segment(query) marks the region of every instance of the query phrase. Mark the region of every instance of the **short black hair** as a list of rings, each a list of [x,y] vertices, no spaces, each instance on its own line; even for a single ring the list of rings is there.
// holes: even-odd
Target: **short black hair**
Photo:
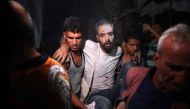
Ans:
[[[76,16],[70,16],[66,18],[63,24],[63,32],[70,31],[76,33],[80,33],[78,32],[84,33],[84,25],[80,18]]]
[[[124,37],[123,40],[126,42],[130,41],[128,40],[131,39],[141,40],[141,38],[139,37],[139,33],[135,31],[130,31],[128,32],[127,33]]]
[[[114,26],[112,21],[104,18],[102,19],[100,19],[95,25],[96,35],[98,32],[99,25],[100,26],[106,24],[108,24],[112,26],[114,31]]]

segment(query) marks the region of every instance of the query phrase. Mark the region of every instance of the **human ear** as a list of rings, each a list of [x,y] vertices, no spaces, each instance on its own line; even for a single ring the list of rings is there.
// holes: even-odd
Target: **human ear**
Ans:
[[[159,57],[159,53],[157,52],[155,52],[153,56],[153,60],[156,66],[158,63]]]
[[[65,44],[66,37],[66,33],[64,31],[63,33],[60,40],[60,44],[61,46],[64,42]]]
[[[96,40],[99,41],[99,37],[100,36],[96,35]]]
[[[63,32],[62,36],[63,35],[64,38],[66,36],[66,32]]]

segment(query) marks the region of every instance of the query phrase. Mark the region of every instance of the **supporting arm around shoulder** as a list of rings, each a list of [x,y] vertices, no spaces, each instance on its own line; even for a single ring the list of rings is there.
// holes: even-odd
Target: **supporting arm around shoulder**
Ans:
[[[69,52],[69,47],[65,41],[63,44],[62,42],[62,45],[57,49],[53,55],[54,60],[55,59],[62,64],[63,64],[67,57]]]

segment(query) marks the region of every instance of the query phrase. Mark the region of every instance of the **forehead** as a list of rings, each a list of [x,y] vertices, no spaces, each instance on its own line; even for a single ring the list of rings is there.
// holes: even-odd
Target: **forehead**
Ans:
[[[133,38],[129,38],[128,41],[124,41],[127,43],[140,43],[140,40],[138,39]]]
[[[67,31],[65,32],[64,33],[64,34],[71,37],[74,36],[82,36],[82,33],[81,32],[77,33],[71,32],[72,31]]]
[[[169,34],[169,35],[163,42],[163,48],[166,49],[171,49],[171,51],[179,51],[190,52],[190,49],[186,49],[190,47],[189,44],[190,46],[190,42],[186,41],[181,41],[185,39],[181,39],[176,37],[175,38],[173,34]],[[175,53],[178,54],[180,53]],[[184,50],[185,49],[187,50]]]
[[[164,60],[168,60],[179,65],[190,67],[190,43],[188,42],[180,42],[175,40],[171,38],[167,38],[163,44],[162,55],[163,56],[167,59]]]
[[[113,32],[113,28],[112,25],[108,24],[102,24],[104,25],[100,25],[98,28],[98,32],[101,33]]]

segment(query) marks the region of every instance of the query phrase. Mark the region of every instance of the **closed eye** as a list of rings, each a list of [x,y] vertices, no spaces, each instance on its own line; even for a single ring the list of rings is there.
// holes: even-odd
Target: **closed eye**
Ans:
[[[182,67],[174,64],[170,64],[168,65],[169,69],[170,69],[174,71],[179,71],[183,69]]]

